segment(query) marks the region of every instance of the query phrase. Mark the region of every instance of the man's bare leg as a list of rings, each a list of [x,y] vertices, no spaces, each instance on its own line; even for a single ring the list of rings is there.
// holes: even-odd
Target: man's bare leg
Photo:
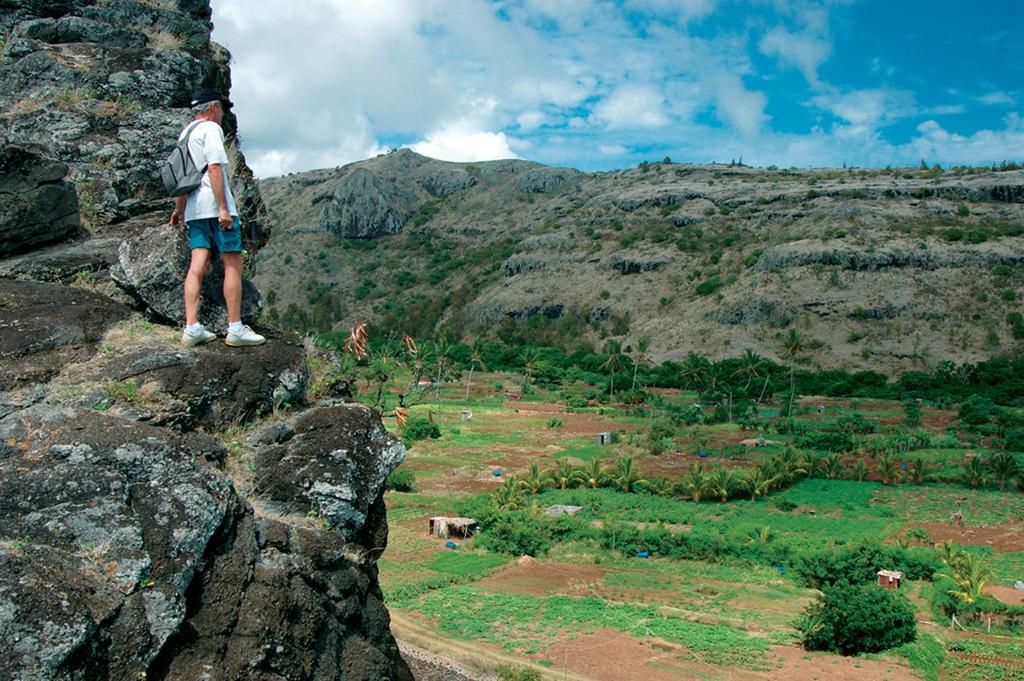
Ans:
[[[202,282],[208,268],[211,250],[203,248],[194,248],[191,252],[191,259],[189,269],[184,282],[184,301],[186,325],[198,324],[198,308]]]
[[[224,267],[224,275],[223,292],[226,304],[228,323],[241,321],[241,306],[242,284],[241,278],[242,268],[242,258],[240,253],[222,253],[222,260]]]

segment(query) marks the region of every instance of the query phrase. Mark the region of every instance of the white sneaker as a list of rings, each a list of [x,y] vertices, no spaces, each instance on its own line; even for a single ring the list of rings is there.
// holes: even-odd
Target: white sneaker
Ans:
[[[200,327],[199,331],[195,333],[189,332],[187,329],[182,332],[181,345],[185,347],[192,347],[207,343],[216,339],[216,335]]]
[[[229,346],[236,347],[257,346],[266,343],[266,337],[256,333],[248,325],[243,325],[242,330],[237,333],[228,330],[225,340],[225,344]]]

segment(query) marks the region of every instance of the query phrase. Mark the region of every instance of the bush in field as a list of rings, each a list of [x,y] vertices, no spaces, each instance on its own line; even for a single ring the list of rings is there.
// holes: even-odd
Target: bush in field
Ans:
[[[977,426],[989,423],[998,410],[995,404],[989,399],[975,395],[971,395],[968,399],[961,404],[958,411],[958,415],[961,422],[968,426]]]
[[[831,432],[813,431],[796,438],[795,443],[797,447],[807,449],[822,450],[832,452],[844,452],[852,450],[854,446],[853,439],[850,434],[843,432]]]
[[[550,525],[542,520],[532,518],[528,512],[509,512],[492,516],[477,541],[478,545],[491,551],[518,556],[527,555],[536,557],[546,554],[553,542],[553,538]]]
[[[843,550],[825,550],[801,555],[795,562],[794,569],[807,586],[822,589],[845,584],[863,584],[875,581],[877,570],[882,568],[899,570],[909,579],[929,579],[942,565],[932,550],[917,548],[903,548],[896,546],[863,544]]]
[[[392,471],[387,477],[385,481],[385,489],[401,492],[415,492],[415,475],[413,471],[399,468]]]
[[[497,669],[497,678],[501,681],[542,681],[543,677],[537,670],[521,666],[503,665]]]
[[[417,441],[427,439],[437,439],[441,437],[441,432],[439,426],[425,417],[419,416],[413,416],[408,419],[403,429],[403,443],[408,447]]]
[[[824,650],[847,655],[878,652],[914,641],[916,637],[916,621],[914,609],[907,599],[897,592],[881,588],[877,584],[839,586],[828,590],[819,600],[804,610],[798,625],[806,648],[810,650]]]

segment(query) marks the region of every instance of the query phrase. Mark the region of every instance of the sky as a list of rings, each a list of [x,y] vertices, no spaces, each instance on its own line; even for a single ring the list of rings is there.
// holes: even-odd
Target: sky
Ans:
[[[442,160],[467,161],[518,158],[592,171],[629,167],[668,156],[675,162],[703,163],[739,160],[754,166],[799,167],[969,165],[1024,159],[1024,0],[436,0],[213,0],[214,39],[232,51],[232,99],[246,159],[259,177],[342,165],[404,146]]]

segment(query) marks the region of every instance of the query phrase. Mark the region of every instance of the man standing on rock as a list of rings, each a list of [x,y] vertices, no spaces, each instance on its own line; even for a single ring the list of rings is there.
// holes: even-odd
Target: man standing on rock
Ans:
[[[224,270],[223,294],[226,302],[228,325],[225,344],[236,347],[262,345],[266,339],[241,322],[242,270],[241,226],[235,202],[228,181],[227,170],[229,162],[225,149],[223,131],[220,125],[224,114],[224,98],[213,89],[203,89],[195,93],[191,105],[196,120],[179,134],[179,142],[189,135],[189,152],[197,168],[206,168],[199,186],[186,196],[177,197],[169,223],[187,226],[191,253],[190,265],[184,284],[184,300],[186,324],[182,337],[182,346],[191,347],[214,340],[216,335],[206,330],[198,320],[198,310],[202,281],[208,269],[212,252],[220,252]]]

